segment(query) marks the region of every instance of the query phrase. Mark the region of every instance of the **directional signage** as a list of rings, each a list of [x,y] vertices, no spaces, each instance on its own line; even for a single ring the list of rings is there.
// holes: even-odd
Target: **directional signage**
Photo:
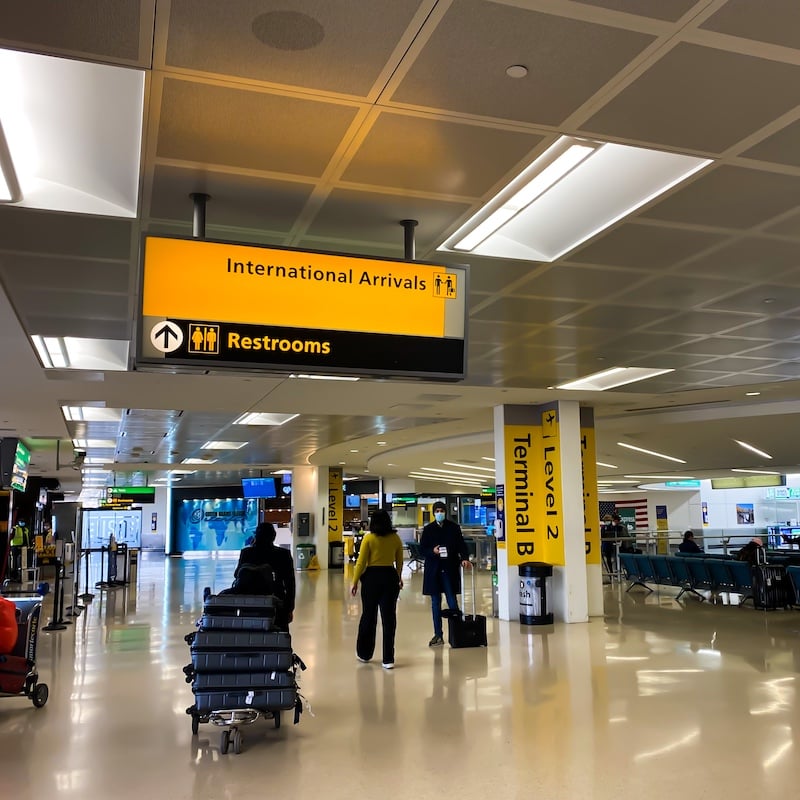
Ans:
[[[141,317],[137,362],[149,365],[189,365],[204,369],[231,368],[335,374],[374,374],[458,380],[465,376],[467,268],[227,243],[217,241],[145,236],[143,240]]]

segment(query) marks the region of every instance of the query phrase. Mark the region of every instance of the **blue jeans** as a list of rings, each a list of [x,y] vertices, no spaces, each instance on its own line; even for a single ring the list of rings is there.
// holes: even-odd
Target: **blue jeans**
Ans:
[[[431,604],[434,632],[435,635],[443,638],[442,611],[442,593],[436,593],[431,595]],[[444,591],[448,606],[452,610],[457,610],[458,606],[457,601],[449,576],[446,572],[442,571],[439,576],[441,585]]]

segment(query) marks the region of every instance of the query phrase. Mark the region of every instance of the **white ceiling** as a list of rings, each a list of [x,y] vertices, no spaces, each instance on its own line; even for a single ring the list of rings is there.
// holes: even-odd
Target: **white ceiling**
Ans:
[[[793,0],[772,0],[768,12],[751,0],[380,0],[367,15],[360,0],[294,0],[290,11],[278,0],[123,0],[75,3],[5,2],[0,46],[146,70],[140,205],[135,220],[0,207],[0,436],[21,435],[32,442],[34,471],[74,482],[70,437],[118,438],[114,459],[122,472],[158,472],[186,457],[199,457],[209,438],[250,440],[241,450],[216,454],[224,476],[200,471],[185,481],[225,480],[244,468],[345,462],[348,471],[393,476],[446,460],[462,462],[490,455],[491,406],[579,397],[597,408],[598,458],[630,473],[711,475],[735,466],[799,471],[800,453],[790,432],[800,419],[800,67],[800,6]],[[400,219],[417,218],[417,258],[471,264],[468,379],[456,385],[388,381],[330,384],[269,376],[43,371],[26,334],[130,339],[135,319],[138,245],[141,232],[191,234],[191,192],[210,193],[207,234],[214,238],[401,258],[403,237]],[[709,168],[552,264],[436,254],[435,249],[524,166],[565,133],[714,159]],[[663,376],[604,394],[561,394],[546,387],[615,365],[675,368]],[[60,405],[92,402],[127,410],[121,425],[64,422]],[[250,410],[300,414],[282,428],[230,428],[233,419]],[[621,440],[686,459],[682,467],[620,449]],[[733,437],[751,442],[775,456],[769,463],[737,447]],[[522,80],[506,77],[511,64],[529,68]]]

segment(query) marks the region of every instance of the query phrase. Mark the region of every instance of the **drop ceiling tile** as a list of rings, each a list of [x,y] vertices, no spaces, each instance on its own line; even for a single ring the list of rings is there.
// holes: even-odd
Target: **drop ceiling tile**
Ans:
[[[325,237],[332,240],[343,239],[391,245],[396,242],[396,257],[403,257],[403,229],[398,222],[403,219],[418,219],[419,224],[416,231],[417,258],[424,258],[423,254],[442,241],[443,231],[462,215],[468,208],[466,204],[343,189],[335,189],[329,196],[307,230],[309,236]],[[428,260],[437,261],[435,252]]]
[[[788,318],[769,318],[758,322],[746,324],[731,331],[730,335],[755,339],[791,339],[800,337],[800,321]]]
[[[702,275],[743,280],[749,282],[760,282],[783,281],[783,277],[789,269],[800,263],[800,242],[794,242],[750,237],[736,240],[685,264],[678,266],[677,271],[687,275],[686,281],[692,281],[695,276]]]
[[[544,328],[525,339],[535,345],[550,347],[566,348],[575,351],[582,350],[588,347],[599,347],[604,343],[611,340],[618,335],[618,331],[596,329],[568,327],[563,325]]]
[[[766,233],[789,237],[800,238],[800,212],[787,215],[782,220],[764,228]]]
[[[616,346],[616,345],[633,347],[642,352],[653,352],[673,347],[678,344],[686,343],[695,337],[688,334],[666,333],[661,333],[649,331],[638,331],[632,334],[627,334],[622,338],[611,343],[610,346]]]
[[[558,125],[654,40],[654,36],[479,0],[455,0],[392,97],[393,101],[484,116]],[[504,70],[511,65],[525,65],[530,72],[522,79],[508,78]]]
[[[768,13],[764,13],[766,9],[748,0],[728,0],[723,6],[700,25],[701,28],[721,33],[796,49],[800,49],[800,7],[791,0],[771,3],[768,8]]]
[[[167,65],[214,74],[229,75],[320,90],[364,96],[369,92],[419,7],[419,0],[394,0],[381,6],[379,13],[365,13],[362,4],[355,2],[320,2],[313,0],[293,0],[289,3],[278,0],[240,0],[235,3],[221,3],[216,0],[172,0],[166,58]]]
[[[780,362],[773,365],[767,369],[763,370],[760,369],[756,372],[750,373],[755,377],[762,375],[765,377],[770,376],[780,376],[788,378],[795,378],[800,377],[800,363],[794,362]]]
[[[669,352],[697,355],[718,356],[729,355],[758,346],[758,341],[740,338],[718,337],[705,337],[698,340],[675,347]],[[755,355],[748,352],[748,356]]]
[[[670,229],[658,226],[627,223],[591,242],[568,259],[572,262],[600,264],[634,268],[646,271],[660,270],[673,265],[724,240],[723,235],[689,230]]]
[[[621,330],[631,330],[654,322],[670,313],[668,310],[656,308],[638,307],[623,307],[616,305],[604,305],[588,309],[568,318],[565,322],[571,326],[593,328],[601,328],[613,331],[616,336]]]
[[[583,126],[585,130],[599,134],[709,153],[720,153],[800,104],[800,67],[769,60],[681,42],[668,52],[639,78],[614,98]]]
[[[550,301],[531,298],[511,297],[501,297],[476,313],[471,318],[479,320],[503,320],[521,324],[529,324],[534,325],[552,322],[580,308],[582,304],[577,302],[561,301]]]
[[[315,177],[322,174],[356,114],[356,108],[332,103],[168,78],[164,80],[157,150],[158,157]]]
[[[765,376],[758,375],[754,373],[732,373],[723,377],[711,379],[703,383],[703,387],[751,386],[765,381]]]
[[[783,360],[796,360],[800,359],[800,342],[774,342],[768,345],[757,346],[753,349],[748,350],[746,354],[749,357],[766,357],[775,358]]]
[[[14,4],[13,10],[7,7],[2,19],[2,41],[19,44],[24,49],[48,53],[81,54],[88,57],[134,63],[149,68],[151,60],[153,12],[151,4],[137,0],[117,0],[110,4],[104,0],[83,0],[71,3],[53,3],[48,0],[28,0]],[[146,32],[146,36],[140,36],[140,29]]]
[[[522,341],[526,341],[542,327],[526,327],[522,330],[509,320],[497,321],[486,321],[470,318],[469,325],[469,342],[491,343],[497,346],[505,346]]]
[[[689,313],[679,314],[674,317],[657,322],[650,326],[648,330],[659,331],[673,331],[683,334],[707,335],[724,333],[730,329],[752,321],[759,321],[745,314],[719,311],[694,311]]]
[[[157,166],[154,174],[150,216],[159,219],[190,220],[192,216],[192,202],[189,196],[193,191],[211,195],[207,207],[207,219],[213,219],[214,225],[281,231],[291,230],[311,193],[312,185],[304,183],[253,178],[201,170]]]
[[[775,359],[764,359],[744,357],[725,357],[706,362],[702,365],[702,369],[726,372],[749,372],[754,370],[765,371],[779,362]]]
[[[643,213],[643,217],[668,221],[733,229],[739,231],[756,226],[797,206],[800,195],[800,177],[729,166],[723,166],[700,176],[697,180],[678,190]],[[798,84],[800,87],[800,71],[798,71]]]
[[[482,197],[523,159],[529,161],[528,155],[544,138],[540,135],[494,129],[489,127],[383,112],[373,125],[342,176],[343,181],[394,187],[416,191],[471,197]]]
[[[742,288],[746,285],[743,281],[726,281],[694,276],[690,280],[673,275],[657,278],[633,290],[618,295],[615,300],[622,306],[646,304],[652,306],[671,308],[679,310],[703,304],[718,297]]]
[[[747,150],[742,155],[747,158],[776,163],[790,165],[796,167],[800,166],[800,154],[797,147],[797,142],[800,135],[800,121],[796,121]]]
[[[126,294],[130,288],[130,269],[127,262],[119,261],[100,261],[19,254],[4,254],[0,252],[0,273],[7,288],[22,287],[47,287],[51,290],[63,289],[73,291]]]
[[[646,357],[637,359],[635,363],[627,364],[627,366],[635,366],[659,369],[671,369],[680,370],[688,368],[708,360],[708,356],[700,356],[684,353],[679,353],[675,351],[669,351],[671,352],[659,353]]]
[[[510,284],[537,270],[538,265],[527,262],[510,261],[506,262],[499,262],[493,259],[487,260],[481,260],[470,257],[468,262],[470,289],[475,291],[488,292],[500,291]],[[457,264],[461,259],[457,258],[445,257],[446,262]],[[438,260],[438,253],[431,258]]]
[[[590,301],[599,301],[605,298],[619,296],[633,283],[643,279],[642,273],[622,270],[606,269],[559,264],[548,267],[547,271],[536,275],[516,288],[517,293],[528,296],[551,297]]]
[[[766,284],[746,290],[708,304],[704,307],[711,309],[734,311],[746,311],[757,313],[781,314],[800,307],[800,289]]]
[[[130,257],[132,229],[131,221],[111,218],[39,211],[0,205],[0,251],[26,251],[32,253],[82,258],[96,258],[127,261]]]
[[[676,21],[695,5],[696,0],[576,0],[580,3],[651,18],[670,21]]]

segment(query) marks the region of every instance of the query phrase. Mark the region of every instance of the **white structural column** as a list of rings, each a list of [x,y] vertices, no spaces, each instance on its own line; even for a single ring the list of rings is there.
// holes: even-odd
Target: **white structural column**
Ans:
[[[603,613],[596,500],[596,474],[594,461],[593,422],[591,409],[581,409],[576,401],[559,401],[541,406],[498,406],[494,410],[495,454],[499,504],[502,496],[503,521],[498,527],[498,564],[499,616],[504,619],[517,619],[519,612],[519,563],[542,562],[554,565],[548,606],[558,622],[587,622],[589,614]]]
[[[317,558],[322,568],[327,568],[328,562],[327,516],[328,510],[328,468],[319,468],[318,467],[295,467],[292,471],[292,504],[291,519],[293,554],[296,561],[296,545],[301,544],[312,544],[316,546]],[[298,536],[298,514],[310,513],[310,536]]]

